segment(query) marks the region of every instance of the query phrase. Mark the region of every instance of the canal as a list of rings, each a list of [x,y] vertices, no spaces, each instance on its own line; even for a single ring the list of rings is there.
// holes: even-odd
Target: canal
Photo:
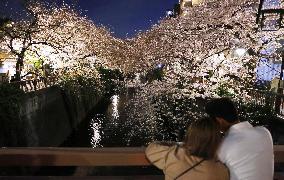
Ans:
[[[135,88],[128,88],[128,89],[118,94],[112,95],[111,97],[102,99],[98,104],[88,116],[72,134],[61,146],[66,147],[110,147],[143,146],[147,144],[147,139],[143,139],[140,135],[143,127],[138,127],[139,125],[136,120],[132,119],[130,112],[131,110],[133,113],[132,101],[135,95]],[[134,130],[137,133],[133,133]]]
[[[131,104],[135,94],[135,89],[130,88],[123,92],[101,100],[89,115],[64,143],[61,145],[64,147],[90,147],[94,148],[103,147],[115,147],[138,146],[145,146],[147,142],[140,137],[141,133],[134,134],[129,132],[139,129],[137,121],[131,121],[131,117],[129,110],[133,108]],[[61,167],[61,174],[58,167],[54,168],[49,167],[47,168],[43,168],[37,173],[40,175],[67,175],[81,173],[90,176],[105,176],[109,175],[113,176],[150,175],[163,175],[162,171],[153,166],[152,167],[146,166],[127,166],[123,167]]]

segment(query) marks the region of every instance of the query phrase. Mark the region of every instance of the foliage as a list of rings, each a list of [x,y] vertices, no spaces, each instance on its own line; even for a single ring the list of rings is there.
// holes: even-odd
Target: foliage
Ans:
[[[118,39],[112,37],[109,31],[103,27],[98,27],[91,21],[86,18],[66,4],[57,7],[56,3],[50,4],[38,1],[31,1],[24,6],[25,10],[20,12],[19,17],[25,17],[21,19],[14,19],[11,17],[12,20],[0,27],[3,37],[1,35],[1,48],[5,49],[12,53],[17,59],[16,69],[18,81],[22,70],[23,71],[24,65],[30,58],[27,54],[32,54],[36,58],[44,61],[41,65],[50,64],[54,69],[69,68],[74,70],[83,64],[97,64],[115,67],[117,64],[112,62],[119,62],[121,55],[125,47],[125,43]]]
[[[156,111],[157,125],[157,132],[155,132],[155,138],[158,139],[163,140],[182,141],[184,137],[186,131],[191,122],[204,115],[204,110],[202,105],[204,101],[203,99],[189,99],[185,97],[177,99],[173,96],[169,94],[165,94],[160,97],[155,97],[153,100],[154,106],[158,106],[160,107],[155,107]]]
[[[269,105],[265,105],[257,104],[252,102],[249,102],[245,103],[240,103],[239,108],[239,112],[240,120],[243,121],[245,120],[248,121],[255,126],[259,125],[263,125],[268,127],[271,126],[271,125],[276,118],[276,113],[274,109],[274,108]]]
[[[123,128],[129,129],[125,131],[126,134],[124,139],[126,139],[130,145],[136,144],[136,145],[146,144],[154,140],[161,140],[182,141],[186,131],[191,122],[205,115],[204,106],[207,101],[208,100],[200,98],[194,99],[188,99],[185,97],[177,99],[171,95],[167,94],[154,98],[152,102],[145,107],[146,104],[140,99],[140,104],[135,104],[136,108],[139,107],[139,112],[130,108],[131,118],[128,123],[124,122]],[[248,121],[255,126],[266,126],[273,134],[275,130],[274,128],[277,118],[274,108],[269,105],[263,105],[252,102],[239,102],[238,109],[240,121]],[[139,144],[136,141],[138,137],[140,139]]]
[[[63,73],[63,77],[62,75],[59,81],[60,81],[60,86],[74,96],[78,98],[82,97],[83,96],[85,101],[84,102],[86,103],[92,99],[96,99],[96,98],[104,96],[108,97],[118,92],[121,87],[121,82],[123,79],[122,73],[119,70],[115,69],[114,70],[102,67],[99,67],[96,71],[96,69],[86,72],[82,70],[79,74],[78,70],[76,75],[74,72],[67,72]],[[92,73],[92,75],[89,74]]]
[[[216,92],[218,96],[223,97],[232,97],[230,98],[234,97],[234,92],[233,90],[229,88],[224,85],[221,84],[218,88],[217,86]]]
[[[122,86],[121,82],[123,81],[123,74],[117,69],[113,69],[105,68],[101,66],[101,67],[98,68],[98,71],[100,75],[99,78],[102,83],[104,87],[104,91],[106,95],[106,96],[110,96],[114,94],[117,94]]]
[[[98,80],[98,79],[93,78],[89,78],[85,76],[81,75],[70,76],[66,75],[61,77],[60,83],[59,85],[69,94],[76,99],[80,101],[82,100],[87,105],[92,99],[96,99],[101,96],[103,95],[102,88],[102,86]]]
[[[229,0],[221,1],[214,0],[210,1],[205,1],[202,5],[191,8],[187,15],[175,18],[165,18],[155,25],[148,31],[140,34],[136,37],[130,40],[129,45],[132,50],[131,58],[135,57],[136,62],[130,59],[126,59],[129,64],[129,70],[147,74],[152,68],[158,64],[164,64],[162,78],[158,78],[161,82],[148,83],[148,86],[143,86],[143,90],[151,88],[151,90],[144,90],[155,92],[159,91],[178,96],[188,96],[189,98],[204,97],[217,97],[225,95],[233,97],[237,99],[244,99],[248,94],[246,89],[254,86],[255,82],[255,69],[260,56],[262,56],[259,52],[265,48],[268,43],[261,40],[265,35],[273,45],[275,42],[271,32],[262,32],[256,31],[257,27],[255,21],[258,5],[256,0]],[[284,34],[281,30],[277,35]]]
[[[150,69],[146,74],[145,80],[149,82],[152,82],[154,80],[159,80],[161,81],[163,79],[164,75],[163,68],[161,67],[162,68],[158,67],[153,68],[155,69]]]
[[[3,99],[1,98],[6,98],[11,96],[11,98],[18,99],[18,95],[21,96],[25,93],[20,89],[16,87],[18,86],[16,84],[12,84],[4,83],[0,85],[0,98]]]
[[[150,141],[155,140],[166,140],[181,141],[187,128],[191,121],[193,121],[202,115],[203,110],[201,105],[204,101],[201,99],[191,99],[186,97],[182,97],[178,98],[173,94],[165,94],[168,92],[157,94],[153,91],[145,96],[144,92],[139,87],[127,104],[126,103],[127,120],[126,122],[122,122],[127,129],[125,137],[128,143],[132,145],[136,143],[136,139],[139,138],[141,142],[145,144]]]
[[[256,33],[255,15],[257,11],[257,7],[256,0],[231,0],[221,1],[213,0],[209,2],[206,1],[203,5],[192,8],[187,16],[174,18],[164,19],[158,24],[154,26],[150,30],[135,37],[129,43],[133,51],[131,57],[135,57],[136,61],[134,62],[130,59],[126,59],[130,70],[145,74],[158,64],[164,64],[161,78],[157,80],[151,79],[147,82],[136,86],[139,91],[136,97],[129,103],[132,108],[130,119],[135,122],[134,130],[135,134],[144,132],[144,137],[153,138],[178,140],[182,139],[180,127],[184,128],[193,120],[203,114],[201,102],[209,98],[227,96],[234,98],[234,100],[242,100],[249,99],[248,88],[253,87],[255,80],[255,69],[259,56],[258,51],[264,47],[260,41],[261,33]],[[160,137],[156,136],[159,132],[163,132]]]
[[[17,87],[16,85],[12,84],[0,84],[0,120],[1,118],[0,125],[0,145],[1,147],[5,147],[10,146],[10,147],[21,146],[26,146],[30,145],[28,141],[29,137],[28,126],[27,122],[20,116],[21,104],[24,97],[24,92]]]

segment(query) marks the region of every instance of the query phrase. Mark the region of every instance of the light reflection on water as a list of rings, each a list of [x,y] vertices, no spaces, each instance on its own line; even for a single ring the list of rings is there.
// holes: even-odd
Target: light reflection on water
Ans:
[[[93,148],[101,146],[100,145],[101,137],[101,133],[103,133],[99,130],[101,130],[101,125],[104,119],[105,119],[103,115],[98,115],[92,119],[91,120],[90,124],[91,138],[91,145]]]
[[[120,99],[119,95],[114,95],[109,99],[111,99],[111,103],[108,108],[108,110],[106,114],[96,114],[90,122],[90,126],[91,140],[91,144],[93,148],[97,147],[101,147],[102,145],[100,144],[104,134],[103,127],[102,128],[103,123],[106,123],[107,119],[111,120],[111,122],[109,122],[115,126],[117,126],[117,121],[115,120],[118,120],[120,116],[119,115],[119,108],[118,110],[119,103],[119,99]]]
[[[119,103],[119,96],[118,95],[114,95],[111,97],[112,105],[112,118],[114,119],[118,119],[119,117],[118,105]]]

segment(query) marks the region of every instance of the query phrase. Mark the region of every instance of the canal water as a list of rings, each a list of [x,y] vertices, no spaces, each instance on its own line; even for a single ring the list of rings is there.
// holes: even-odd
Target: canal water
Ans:
[[[120,147],[133,146],[140,147],[145,145],[145,141],[135,135],[129,137],[129,133],[136,126],[135,121],[131,122],[129,111],[131,105],[131,101],[135,95],[135,89],[128,89],[128,90],[105,99],[101,100],[89,115],[73,133],[62,145],[64,147],[90,147],[94,148],[101,147]],[[109,175],[113,176],[150,175],[163,175],[162,171],[153,166],[126,166],[122,167],[73,167],[65,168],[67,173],[72,174],[82,174],[90,176],[102,176]],[[40,171],[39,175],[58,175],[58,168],[52,168],[48,167]]]
[[[143,127],[138,127],[137,121],[131,119],[130,111],[131,107],[132,100],[135,95],[135,89],[130,88],[122,92],[114,95],[108,98],[102,99],[98,104],[88,116],[72,134],[62,145],[64,147],[125,147],[137,147],[146,145],[150,139],[141,138],[141,133],[138,133]],[[135,131],[136,133],[129,133]]]

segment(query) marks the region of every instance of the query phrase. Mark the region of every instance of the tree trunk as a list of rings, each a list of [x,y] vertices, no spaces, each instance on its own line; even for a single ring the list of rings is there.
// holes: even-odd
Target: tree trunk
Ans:
[[[21,73],[23,65],[23,57],[18,57],[16,65],[16,70],[15,81],[21,81]]]

